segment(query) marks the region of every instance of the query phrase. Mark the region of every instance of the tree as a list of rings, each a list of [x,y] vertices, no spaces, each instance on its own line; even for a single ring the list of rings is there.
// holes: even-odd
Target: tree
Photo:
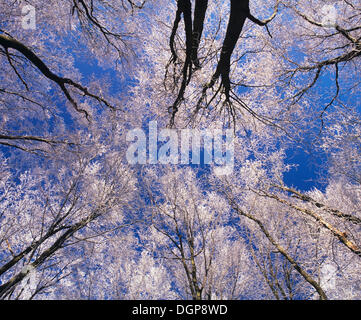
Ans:
[[[26,5],[30,6],[34,9],[40,30],[46,24],[46,34],[32,30],[28,30],[18,27],[26,17],[20,15],[25,1],[16,2],[2,1],[2,24],[0,28],[0,46],[1,66],[5,73],[2,74],[0,92],[2,99],[1,109],[5,116],[1,121],[0,144],[35,153],[48,153],[50,148],[64,145],[71,148],[78,141],[71,131],[75,129],[79,132],[93,121],[98,121],[97,113],[110,111],[114,114],[120,107],[119,96],[106,97],[107,82],[87,78],[87,84],[82,84],[79,69],[79,61],[93,56],[100,65],[106,66],[106,58],[111,60],[128,59],[131,52],[129,36],[124,24],[120,21],[125,20],[136,10],[140,10],[145,2],[125,1],[110,4],[103,1],[68,1],[54,4],[44,1],[26,1]],[[71,51],[73,42],[77,44],[79,54],[75,57]],[[16,23],[5,23],[13,18],[18,18]],[[49,40],[53,42],[50,46],[46,44]],[[58,41],[52,41],[53,36]]]
[[[32,297],[42,292],[67,275],[71,266],[76,259],[76,252],[81,249],[76,244],[123,227],[123,218],[121,213],[131,199],[134,190],[134,183],[131,173],[117,161],[105,155],[100,159],[100,154],[95,149],[93,155],[88,151],[88,157],[80,158],[69,167],[69,162],[61,163],[47,171],[42,168],[22,173],[19,177],[19,183],[15,182],[13,176],[9,173],[9,169],[5,168],[1,182],[2,189],[0,243],[2,245],[0,274],[1,278],[0,293],[1,298],[20,298],[27,291],[27,298]],[[31,293],[26,287],[26,280],[26,279],[36,277],[36,282],[32,284]]]
[[[321,1],[265,0],[124,1],[82,0],[50,1],[37,0],[17,1],[0,0],[0,175],[0,299],[359,299],[361,241],[360,236],[360,85],[358,80],[361,42],[361,8],[356,0]],[[217,165],[130,166],[126,158],[128,129],[147,129],[149,121],[157,119],[158,128],[223,130],[233,129],[234,165],[228,175],[217,175]],[[322,159],[320,174],[312,189],[306,190],[300,181],[287,179],[287,173],[295,168],[288,154],[297,149]]]
[[[147,185],[147,191],[151,200],[149,229],[144,238],[145,247],[153,253],[158,259],[162,259],[168,271],[174,278],[177,293],[181,298],[198,300],[207,299],[239,299],[244,297],[246,289],[252,280],[249,273],[250,263],[250,258],[246,251],[245,244],[237,235],[237,230],[229,225],[230,216],[225,202],[217,194],[210,192],[202,192],[194,174],[190,169],[164,172],[160,180],[160,188],[155,188],[150,183],[154,177],[151,173]]]
[[[278,180],[280,176],[282,167],[274,164],[274,168],[267,168],[266,161],[249,162],[240,169],[238,183],[227,178],[217,182],[217,188],[225,195],[233,209],[241,218],[240,222],[249,230],[245,233],[256,249],[251,247],[257,266],[261,269],[266,280],[276,298],[293,299],[300,295],[304,298],[313,295],[301,282],[305,281],[314,288],[321,299],[334,298],[342,296],[344,287],[337,288],[337,283],[346,277],[354,284],[358,283],[358,277],[346,265],[360,264],[360,241],[359,236],[360,220],[358,207],[359,203],[359,186],[345,181],[330,182],[324,195],[319,189],[306,193],[279,184]],[[325,283],[322,272],[331,268],[334,269],[330,279],[336,283],[330,287]],[[357,299],[358,293],[348,293],[348,298]],[[283,269],[281,277],[277,272]],[[333,200],[326,200],[330,195]],[[330,290],[331,296],[326,289]]]

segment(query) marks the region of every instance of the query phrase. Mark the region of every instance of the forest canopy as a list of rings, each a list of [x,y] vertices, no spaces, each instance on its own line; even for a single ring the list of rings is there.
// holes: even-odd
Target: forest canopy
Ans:
[[[51,0],[0,0],[0,299],[69,299],[280,300],[359,300],[361,296],[361,85],[361,5],[359,0],[171,0]]]

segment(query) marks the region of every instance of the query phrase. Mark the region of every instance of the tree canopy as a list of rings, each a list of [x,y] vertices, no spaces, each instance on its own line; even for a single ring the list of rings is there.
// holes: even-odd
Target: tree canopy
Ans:
[[[236,300],[259,299],[361,299],[361,86],[359,78],[361,62],[361,8],[359,0],[250,0],[158,0],[53,0],[0,0],[0,299],[214,299]],[[138,163],[129,163],[129,152]]]

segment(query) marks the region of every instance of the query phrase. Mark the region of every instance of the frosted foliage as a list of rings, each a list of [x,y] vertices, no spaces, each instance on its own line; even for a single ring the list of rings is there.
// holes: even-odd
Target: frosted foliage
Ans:
[[[139,0],[0,0],[0,299],[117,299],[122,300],[203,299],[223,300],[264,299],[296,300],[306,299],[361,299],[361,130],[360,105],[361,9],[359,0],[253,0],[247,1]],[[161,148],[166,142],[150,136],[149,121],[157,121],[159,138],[161,129],[179,138],[182,129],[221,131],[229,129],[235,137],[226,146],[234,146],[234,164],[225,175],[216,175],[223,169],[216,163],[204,164],[205,143],[201,149],[202,164],[162,165],[148,163],[151,146]],[[126,137],[132,128],[144,133],[147,159],[145,164],[129,164],[126,156],[130,144]],[[211,156],[217,158],[213,142]]]

